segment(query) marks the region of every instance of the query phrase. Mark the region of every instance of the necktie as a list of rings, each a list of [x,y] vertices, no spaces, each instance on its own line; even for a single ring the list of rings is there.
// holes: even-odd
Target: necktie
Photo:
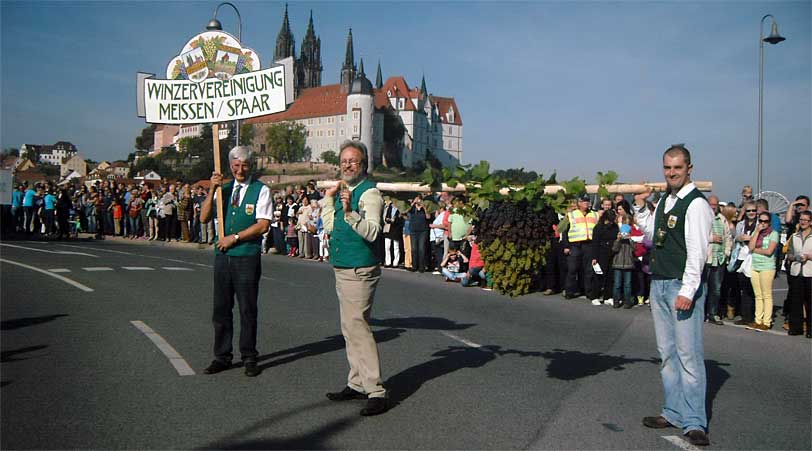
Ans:
[[[243,185],[237,185],[234,190],[231,201],[231,207],[235,207],[239,206],[240,193],[242,186]]]

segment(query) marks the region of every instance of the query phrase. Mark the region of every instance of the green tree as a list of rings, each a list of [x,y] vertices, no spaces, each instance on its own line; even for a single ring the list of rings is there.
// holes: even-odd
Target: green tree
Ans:
[[[254,126],[250,124],[242,123],[240,127],[240,134],[239,145],[244,146],[248,146],[252,145],[255,135]]]
[[[303,161],[310,155],[310,149],[305,145],[306,141],[306,131],[304,125],[292,122],[283,122],[270,125],[267,129],[266,134],[266,143],[269,150],[269,154],[277,163],[285,163]]]
[[[326,163],[330,164],[339,165],[339,158],[336,152],[331,150],[330,150],[323,152],[321,155],[322,160]]]
[[[7,148],[2,151],[2,155],[5,157],[6,156],[18,156],[19,158],[20,152],[18,148]]]
[[[154,143],[154,135],[156,127],[155,124],[151,124],[140,131],[140,135],[136,137],[135,142],[135,148],[141,150],[149,151],[153,147]]]

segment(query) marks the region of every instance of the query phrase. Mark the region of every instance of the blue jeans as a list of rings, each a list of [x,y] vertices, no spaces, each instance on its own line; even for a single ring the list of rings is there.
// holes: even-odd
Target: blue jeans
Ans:
[[[613,297],[616,304],[622,299],[624,303],[632,303],[633,306],[636,302],[632,302],[631,289],[631,281],[632,269],[613,269],[614,275]],[[621,289],[622,291],[622,298],[621,296]]]
[[[445,268],[442,268],[441,272],[444,277],[449,280],[462,279],[464,279],[467,274],[468,273],[460,272],[454,272],[449,270]]]
[[[475,284],[474,279],[477,278],[484,281],[486,279],[486,275],[483,267],[473,267],[468,270],[463,277],[461,282],[462,286],[472,286]]]
[[[655,330],[658,351],[662,360],[660,371],[665,394],[665,402],[661,415],[670,423],[683,429],[686,433],[691,430],[700,430],[707,431],[707,419],[705,402],[706,390],[706,375],[704,359],[703,334],[705,290],[704,280],[700,285],[693,299],[692,309],[685,311],[676,311],[675,306],[676,298],[682,283],[679,279],[655,279],[651,283],[651,307]]]

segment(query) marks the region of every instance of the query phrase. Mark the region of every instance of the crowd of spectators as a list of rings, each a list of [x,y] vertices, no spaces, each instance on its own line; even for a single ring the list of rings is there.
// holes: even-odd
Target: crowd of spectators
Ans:
[[[782,218],[770,211],[766,199],[753,199],[752,188],[746,185],[738,202],[722,202],[715,196],[707,197],[715,215],[703,281],[708,292],[706,299],[706,322],[723,326],[725,320],[758,331],[773,329],[773,281],[783,269],[788,275],[789,287],[783,310],[787,333],[812,338],[810,323],[812,256],[809,197],[798,195]],[[99,240],[111,235],[134,239],[212,244],[215,237],[214,222],[200,222],[200,206],[207,193],[206,187],[184,184],[128,185],[106,182],[88,187],[58,187],[52,184],[19,185],[14,191],[11,214],[15,231],[59,240],[75,237],[81,232],[93,234]],[[540,290],[545,295],[561,294],[568,299],[585,299],[595,304],[627,309],[648,304],[650,279],[649,258],[652,245],[635,223],[635,210],[643,207],[654,211],[656,198],[635,199],[635,207],[622,194],[610,199],[601,199],[594,211],[589,196],[581,196],[560,216],[540,274]],[[476,242],[475,223],[464,214],[464,197],[444,192],[429,196],[418,195],[406,201],[407,211],[400,211],[391,197],[385,196],[379,252],[382,266],[438,275],[446,282],[491,289],[491,282]],[[274,219],[263,241],[263,251],[319,261],[329,261],[329,237],[323,230],[319,201],[323,195],[313,181],[273,192]]]

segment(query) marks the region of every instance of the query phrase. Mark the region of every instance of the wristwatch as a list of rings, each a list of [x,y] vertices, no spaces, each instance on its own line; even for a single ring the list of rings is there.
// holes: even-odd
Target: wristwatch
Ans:
[[[234,234],[234,236],[235,242],[239,242],[240,238],[239,234]]]

